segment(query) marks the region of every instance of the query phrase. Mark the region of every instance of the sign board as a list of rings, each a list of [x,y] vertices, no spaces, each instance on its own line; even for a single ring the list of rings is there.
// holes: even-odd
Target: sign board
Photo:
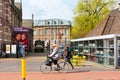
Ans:
[[[24,45],[26,50],[30,49],[29,48],[28,44],[29,42],[28,37],[29,33],[29,29],[28,28],[24,28],[23,27],[19,28],[14,28],[14,34],[13,39],[14,37],[14,42],[15,44],[18,43],[21,45]]]
[[[17,50],[16,49],[16,45],[11,45],[11,52],[12,54],[16,54]]]
[[[9,54],[10,54],[10,45],[8,45],[10,44],[6,45],[6,53]]]

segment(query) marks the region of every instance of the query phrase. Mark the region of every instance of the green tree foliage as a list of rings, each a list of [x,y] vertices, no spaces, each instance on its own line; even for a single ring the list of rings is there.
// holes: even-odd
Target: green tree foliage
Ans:
[[[115,5],[116,0],[79,0],[78,3],[77,7],[74,9],[74,22],[72,30],[72,38],[81,38],[85,36],[87,34],[102,21],[111,10],[113,10],[113,9]]]

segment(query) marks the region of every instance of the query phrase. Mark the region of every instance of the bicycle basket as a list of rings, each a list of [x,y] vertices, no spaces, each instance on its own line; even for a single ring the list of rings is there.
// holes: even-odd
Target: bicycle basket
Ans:
[[[52,60],[51,62],[48,58],[45,62],[45,65],[50,66],[51,66],[52,62]]]

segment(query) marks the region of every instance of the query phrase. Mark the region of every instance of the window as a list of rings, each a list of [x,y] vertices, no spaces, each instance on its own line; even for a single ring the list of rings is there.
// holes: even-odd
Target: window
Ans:
[[[38,30],[38,35],[41,35],[41,29]]]
[[[47,24],[50,25],[50,24],[49,20]]]
[[[45,35],[48,35],[48,29],[45,29]]]
[[[36,30],[34,30],[34,35],[36,35]]]
[[[53,39],[55,38],[51,38],[51,41],[55,40]]]
[[[64,31],[65,35],[68,35],[68,30],[69,29],[65,28],[65,33]]]
[[[2,27],[2,22],[0,17],[0,30],[2,29],[1,25]]]
[[[54,20],[54,24],[57,24],[56,20],[55,22]]]
[[[65,38],[65,43],[67,43],[67,38]]]
[[[45,41],[49,39],[45,38]]]
[[[60,34],[61,33],[61,29],[58,28],[58,34]]]
[[[51,35],[54,35],[54,29],[51,30]]]
[[[99,40],[97,40],[97,47],[100,47],[98,48],[103,47],[103,39]]]
[[[63,24],[62,20],[61,23],[62,24]]]

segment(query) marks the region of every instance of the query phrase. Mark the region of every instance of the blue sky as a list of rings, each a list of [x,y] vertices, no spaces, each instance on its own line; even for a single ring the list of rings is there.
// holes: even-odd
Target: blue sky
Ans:
[[[70,20],[74,19],[73,18],[73,9],[76,7],[78,0],[22,0],[23,4],[23,17],[24,19],[28,19],[32,18],[32,14],[34,14],[34,18],[37,19],[47,19],[54,18],[52,19],[56,18]],[[14,1],[18,2],[21,0],[16,0]]]

